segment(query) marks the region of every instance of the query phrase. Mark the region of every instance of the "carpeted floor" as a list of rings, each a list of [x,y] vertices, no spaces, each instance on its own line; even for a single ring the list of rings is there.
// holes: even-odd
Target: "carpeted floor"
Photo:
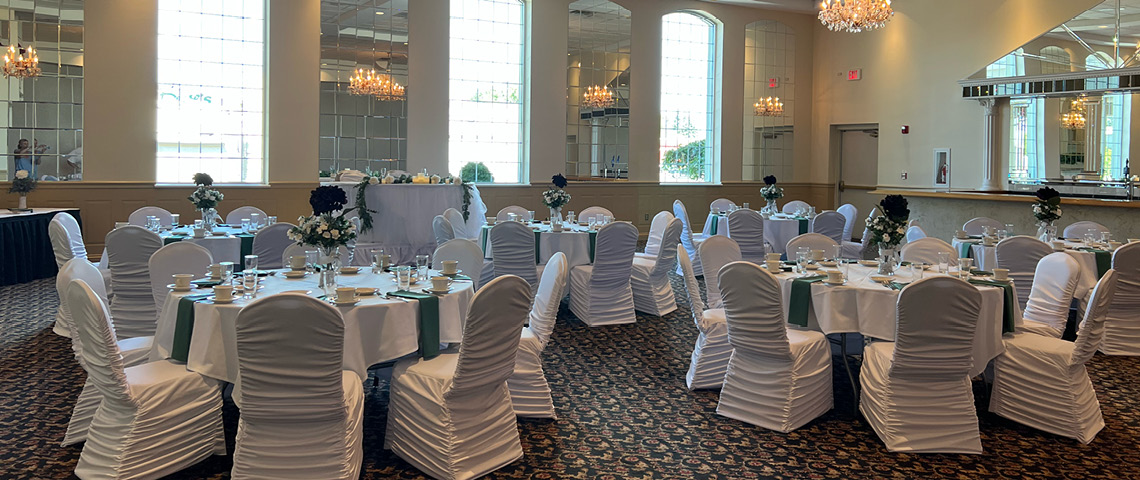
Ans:
[[[559,417],[557,421],[519,421],[525,457],[486,478],[640,479],[645,478],[904,478],[909,479],[962,478],[1140,479],[1140,396],[1140,358],[1095,356],[1089,366],[1107,425],[1091,445],[1035,431],[984,412],[981,382],[976,383],[984,456],[895,454],[887,452],[870,428],[852,410],[852,391],[840,363],[834,368],[835,409],[791,434],[777,433],[715,415],[718,393],[711,391],[689,392],[683,382],[696,332],[684,301],[678,311],[664,318],[641,316],[634,325],[588,328],[563,308],[544,362]],[[0,288],[0,402],[0,479],[69,478],[83,446],[58,446],[85,374],[73,359],[67,339],[53,334],[50,327],[58,300],[52,279]],[[413,467],[382,448],[388,398],[386,381],[376,387],[366,384],[363,478],[423,478]],[[170,478],[219,479],[229,477],[230,457],[215,457]],[[232,454],[238,411],[227,401],[225,419],[228,446]]]

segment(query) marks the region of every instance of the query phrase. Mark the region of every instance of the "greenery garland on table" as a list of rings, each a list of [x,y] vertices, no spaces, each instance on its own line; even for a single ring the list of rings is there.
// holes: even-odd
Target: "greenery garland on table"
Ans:
[[[367,233],[373,229],[373,219],[371,214],[378,212],[368,208],[365,192],[367,186],[381,184],[381,179],[377,176],[366,176],[355,186],[356,192],[355,204],[361,224],[360,233]],[[437,182],[437,184],[451,183],[458,184],[463,191],[461,212],[465,221],[469,219],[469,212],[473,194],[473,184],[463,182],[457,177],[448,177]],[[398,179],[394,179],[393,183],[412,183],[410,176],[403,175]]]
[[[463,190],[462,205],[461,213],[465,221],[469,221],[469,207],[470,207],[473,194],[473,184],[456,179]]]

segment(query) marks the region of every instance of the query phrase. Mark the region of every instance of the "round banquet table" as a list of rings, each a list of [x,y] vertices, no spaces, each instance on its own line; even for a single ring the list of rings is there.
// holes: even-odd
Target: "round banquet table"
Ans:
[[[810,219],[778,213],[769,217],[764,218],[764,239],[772,248],[773,253],[785,253],[787,242],[799,235],[810,232]],[[707,236],[716,235],[732,236],[729,230],[727,215],[710,215],[702,233]]]
[[[343,368],[354,372],[365,380],[370,365],[395,359],[419,351],[419,304],[417,300],[385,299],[383,293],[396,290],[395,280],[390,273],[372,273],[366,267],[357,274],[342,274],[338,276],[338,286],[368,287],[379,288],[380,295],[361,296],[357,305],[336,307],[344,317],[345,326]],[[254,300],[238,299],[232,304],[215,304],[208,301],[194,302],[193,309],[192,331],[186,361],[187,369],[209,377],[233,383],[238,380],[238,366],[235,321],[242,308]],[[463,323],[473,294],[471,281],[455,281],[449,294],[439,296],[439,340],[443,343],[457,343],[461,341]],[[177,327],[179,301],[184,295],[206,293],[207,289],[196,289],[191,292],[170,292],[159,316],[151,356],[152,360],[172,358]],[[324,293],[317,286],[317,275],[312,274],[299,279],[286,279],[278,273],[263,278],[261,282],[264,288],[258,291],[258,298],[287,291],[301,290],[315,296]]]
[[[530,225],[536,236],[536,264],[545,265],[556,252],[561,252],[566,256],[569,268],[581,265],[593,264],[594,246],[597,232],[589,230],[588,226],[573,224],[564,226],[565,230],[561,232],[552,232],[549,224],[535,223]],[[493,253],[489,239],[490,225],[484,225],[480,237],[480,245],[485,253],[485,259],[493,259]]]
[[[48,225],[57,213],[64,212],[71,214],[81,226],[82,222],[79,210],[72,208],[35,208],[28,212],[15,212],[0,208],[0,286],[28,282],[37,279],[54,277],[57,272],[55,258],[48,231]]]
[[[1097,252],[1076,249],[1089,247],[1079,241],[1075,242],[1065,240],[1065,252],[1075,259],[1080,267],[1080,274],[1076,291],[1074,293],[1075,298],[1079,299],[1082,311],[1086,305],[1092,290],[1102,274],[1097,263]],[[969,256],[975,259],[975,265],[981,270],[990,271],[994,268],[998,268],[996,257],[996,245],[982,245],[979,240],[964,240],[954,239],[955,245],[964,244],[969,244]]]
[[[201,238],[192,237],[193,227],[182,226],[171,230],[164,230],[159,233],[164,245],[181,241],[185,241],[197,244],[207,249],[215,262],[233,262],[235,271],[242,271],[244,267],[244,256],[252,253],[254,234],[243,233],[241,228],[227,225],[219,225],[214,227],[213,231],[223,233],[219,235],[208,234]],[[108,256],[105,247],[100,260],[100,267],[107,268]]]

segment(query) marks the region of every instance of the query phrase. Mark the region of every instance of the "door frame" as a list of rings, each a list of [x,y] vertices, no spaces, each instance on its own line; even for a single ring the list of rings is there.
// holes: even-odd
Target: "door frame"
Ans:
[[[841,167],[842,137],[842,133],[849,131],[879,130],[879,123],[857,123],[855,124],[834,124],[830,126],[829,145],[829,177],[834,179],[833,184],[833,193],[837,206],[842,204],[841,199],[842,172]],[[878,159],[876,159],[876,165],[878,165]]]

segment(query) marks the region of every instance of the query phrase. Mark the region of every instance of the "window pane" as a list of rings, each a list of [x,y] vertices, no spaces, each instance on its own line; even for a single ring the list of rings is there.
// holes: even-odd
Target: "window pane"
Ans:
[[[706,18],[690,12],[678,12],[663,16],[662,36],[661,132],[660,136],[661,182],[713,182],[714,140],[714,111],[716,62],[715,43],[716,27]]]

